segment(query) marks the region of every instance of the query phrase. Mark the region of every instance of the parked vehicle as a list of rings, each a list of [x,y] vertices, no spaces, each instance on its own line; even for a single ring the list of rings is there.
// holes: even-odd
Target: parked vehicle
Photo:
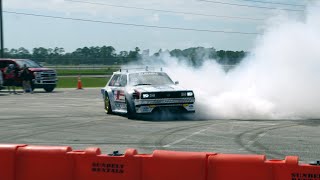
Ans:
[[[103,96],[105,110],[108,114],[117,113],[126,113],[129,119],[136,117],[136,114],[141,114],[152,113],[156,111],[167,111],[177,113],[189,112],[194,113],[195,109],[194,103],[195,99],[193,91],[178,86],[178,82],[174,83],[166,73],[161,71],[149,71],[147,67],[146,70],[138,72],[129,70],[114,72],[113,75],[105,87],[100,90]]]
[[[33,75],[33,79],[31,84],[32,88],[33,89],[38,88],[42,88],[47,92],[51,92],[55,89],[57,82],[57,74],[55,70],[53,69],[45,68],[33,61],[28,59],[0,59],[0,69],[4,75],[5,76],[3,72],[6,67],[10,64],[14,64],[20,72],[25,64],[29,69]],[[15,85],[18,86],[22,86],[22,81],[20,77],[18,75],[15,80]],[[4,81],[3,85],[6,86],[6,82]]]

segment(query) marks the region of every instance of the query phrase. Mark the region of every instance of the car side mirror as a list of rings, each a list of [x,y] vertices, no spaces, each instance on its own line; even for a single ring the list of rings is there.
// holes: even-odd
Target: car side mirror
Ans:
[[[175,81],[175,85],[178,85],[179,83],[179,81]]]

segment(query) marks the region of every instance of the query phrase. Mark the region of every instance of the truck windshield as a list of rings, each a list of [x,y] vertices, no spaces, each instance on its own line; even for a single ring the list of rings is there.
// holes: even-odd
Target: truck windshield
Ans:
[[[170,78],[166,73],[156,72],[146,72],[142,73],[134,73],[129,75],[129,79],[130,85],[134,86],[137,85],[160,85],[169,84],[173,84],[173,82]]]
[[[41,66],[35,62],[31,60],[16,60],[16,63],[21,67],[25,66],[24,65],[25,63],[27,67],[30,68],[41,68]]]

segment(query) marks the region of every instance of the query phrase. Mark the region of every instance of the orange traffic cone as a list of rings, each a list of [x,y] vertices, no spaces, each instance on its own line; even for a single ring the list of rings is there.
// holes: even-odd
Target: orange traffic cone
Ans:
[[[82,84],[80,76],[78,76],[78,78],[77,89],[79,90],[83,89],[82,86]]]

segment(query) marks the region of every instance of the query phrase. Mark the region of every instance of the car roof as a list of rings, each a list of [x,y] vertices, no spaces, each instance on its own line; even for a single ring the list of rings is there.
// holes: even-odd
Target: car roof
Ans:
[[[125,75],[131,74],[142,73],[140,74],[145,73],[164,73],[162,66],[161,68],[153,67],[145,66],[147,67],[141,68],[143,67],[131,68],[122,68],[115,72],[112,73],[115,74],[127,74]]]
[[[162,71],[134,71],[128,72],[130,71],[126,72],[128,71],[115,71],[117,72],[113,72],[113,74],[123,74],[127,75],[132,74],[136,74],[139,73],[137,74],[152,73],[166,73]]]

